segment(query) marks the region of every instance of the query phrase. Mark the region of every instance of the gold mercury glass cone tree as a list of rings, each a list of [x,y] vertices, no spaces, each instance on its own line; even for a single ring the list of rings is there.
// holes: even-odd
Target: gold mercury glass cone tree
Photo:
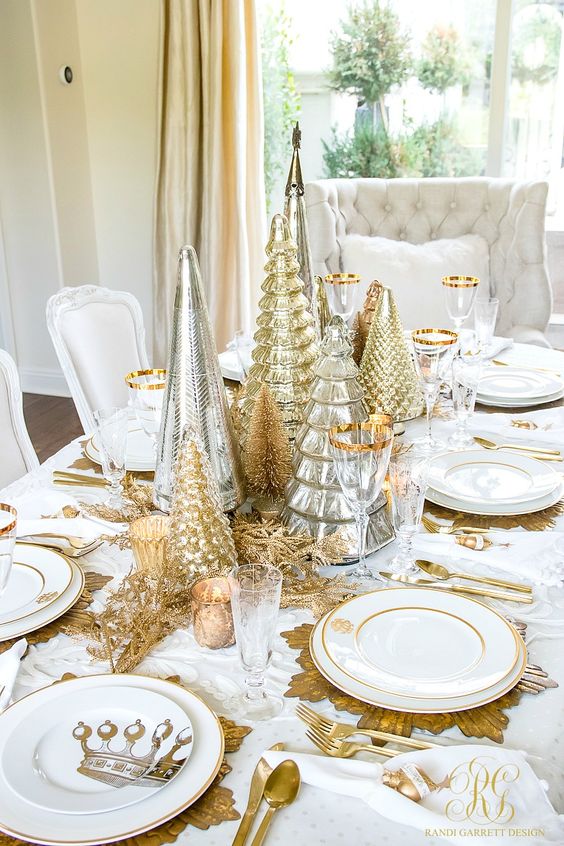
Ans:
[[[262,285],[263,295],[259,302],[258,328],[254,335],[255,345],[252,355],[253,362],[249,371],[242,408],[242,421],[245,442],[249,431],[250,417],[262,385],[268,386],[280,410],[283,424],[292,443],[308,399],[314,365],[318,355],[315,326],[309,308],[309,302],[303,293],[303,284],[298,275],[299,264],[296,258],[297,247],[291,237],[287,219],[278,213],[272,220],[269,241],[266,248],[268,259],[265,268],[267,275]]]
[[[190,580],[197,577],[227,572],[238,563],[229,521],[223,512],[222,505],[209,459],[189,432],[185,430],[180,448],[175,472],[174,491],[172,500],[167,548],[167,560],[169,568],[177,568],[179,573]]]
[[[366,401],[371,413],[378,411],[390,414],[395,421],[407,420],[419,415],[422,411],[423,406],[421,393],[413,361],[403,334],[403,328],[391,288],[383,287],[372,316],[368,337],[360,365],[360,379],[366,393]]]
[[[360,366],[361,360],[368,337],[370,327],[374,313],[382,293],[383,287],[379,281],[375,280],[371,282],[367,291],[364,304],[362,311],[357,312],[352,328],[353,338],[353,356],[356,364]]]
[[[369,418],[364,400],[364,390],[358,380],[359,371],[351,356],[353,351],[346,324],[340,316],[334,316],[327,327],[320,351],[321,355],[315,367],[315,376],[312,386],[310,399],[305,409],[303,422],[297,431],[293,461],[293,475],[286,489],[286,506],[281,519],[293,531],[309,534],[320,539],[338,530],[347,544],[346,560],[358,559],[358,539],[354,515],[343,493],[335,471],[328,435],[329,429],[334,426],[354,422],[362,422]],[[367,539],[367,551],[371,553],[393,539],[394,534],[387,515],[385,494],[381,494],[370,517]]]

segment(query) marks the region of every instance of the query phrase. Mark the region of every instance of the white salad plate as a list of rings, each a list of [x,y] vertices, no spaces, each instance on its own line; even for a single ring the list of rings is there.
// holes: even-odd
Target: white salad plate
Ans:
[[[138,425],[135,421],[129,421],[129,427],[127,441],[126,470],[137,472],[151,471],[155,469],[155,459],[153,451],[152,441]],[[87,441],[84,447],[85,455],[98,465],[102,466],[102,461],[99,443],[99,436],[96,432]]]
[[[0,642],[20,636],[46,625],[61,616],[73,606],[80,596],[84,587],[84,575],[82,570],[76,563],[59,552],[39,545],[16,543],[14,554],[14,565],[8,581],[5,594],[0,598]]]
[[[137,784],[118,786],[84,773],[88,766],[80,769],[84,761],[97,761],[111,779],[113,771],[119,773],[130,768],[126,756],[136,757],[140,770],[171,752],[176,736],[187,729],[189,737],[193,735],[189,718],[179,705],[160,693],[132,688],[126,685],[113,689],[110,698],[102,687],[92,690],[75,690],[62,702],[57,699],[46,704],[35,700],[35,708],[30,711],[23,709],[16,716],[0,760],[0,769],[13,791],[30,804],[51,812],[69,814],[101,813],[121,808],[139,802],[167,784],[163,780],[145,783],[139,776]],[[152,755],[152,736],[156,728],[166,720],[172,728],[169,735]],[[176,757],[188,760],[191,750],[191,742],[180,748]],[[92,754],[83,750],[81,737],[75,738],[74,733],[91,735],[83,741]]]
[[[511,401],[499,400],[495,398],[483,397],[478,395],[476,400],[479,404],[490,407],[505,408],[522,408],[524,409],[538,406],[561,399],[564,395],[564,390],[532,400]]]
[[[443,453],[437,456],[431,461],[428,483],[433,490],[460,501],[468,503],[508,505],[533,502],[551,493],[560,486],[560,476],[547,464],[523,454],[498,451],[494,453],[481,449],[471,449],[454,452]]]
[[[478,386],[478,396],[510,402],[530,400],[535,400],[564,390],[564,383],[560,377],[554,374],[531,370],[521,369],[517,367],[508,366],[487,368],[480,379]]]
[[[524,672],[527,656],[524,644],[514,627],[495,611],[482,603],[457,595],[425,588],[388,588],[353,597],[343,603],[320,620],[314,628],[310,642],[312,659],[321,673],[339,689],[365,702],[394,710],[424,713],[466,710],[496,699],[513,687]]]
[[[216,715],[196,696],[179,685],[144,676],[102,674],[69,680],[42,689],[20,700],[0,715],[0,830],[11,836],[34,843],[92,846],[136,836],[157,826],[178,815],[197,800],[213,781],[222,763],[224,751],[223,731]],[[154,789],[134,804],[96,813],[61,813],[38,806],[21,795],[19,790],[25,790],[25,785],[12,783],[13,750],[10,746],[12,734],[17,728],[22,738],[25,725],[31,726],[44,712],[49,719],[43,724],[47,733],[39,739],[47,745],[56,743],[61,736],[51,718],[59,708],[64,735],[88,710],[89,703],[94,703],[92,716],[101,714],[103,702],[107,712],[111,714],[114,701],[124,707],[124,719],[137,708],[139,702],[145,713],[157,715],[156,706],[144,697],[145,691],[159,696],[158,712],[160,720],[162,704],[171,714],[173,704],[178,707],[186,724],[192,726],[193,736],[190,758],[171,780],[160,789]],[[66,770],[72,763],[62,754],[58,764]],[[61,776],[54,788],[68,789]],[[55,766],[52,749],[44,755]],[[114,788],[116,796],[130,788]],[[20,766],[33,766],[33,760],[29,760]],[[130,789],[144,791],[143,787],[137,786]],[[26,754],[32,751],[29,743]]]
[[[425,498],[432,503],[460,512],[478,515],[491,516],[517,516],[537,512],[556,504],[562,498],[563,492],[562,483],[552,492],[536,500],[519,503],[500,504],[496,502],[469,502],[452,497],[437,491],[429,486],[426,491]]]

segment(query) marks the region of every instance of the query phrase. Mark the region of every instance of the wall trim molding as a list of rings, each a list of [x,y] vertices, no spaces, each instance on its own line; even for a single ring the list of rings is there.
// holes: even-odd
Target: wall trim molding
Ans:
[[[31,368],[21,367],[19,369],[22,391],[25,393],[31,393],[51,396],[70,397],[70,392],[65,378],[60,370],[43,368]]]

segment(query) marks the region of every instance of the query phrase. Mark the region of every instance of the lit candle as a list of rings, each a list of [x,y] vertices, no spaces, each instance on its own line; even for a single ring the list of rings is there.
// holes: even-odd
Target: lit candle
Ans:
[[[222,577],[215,577],[199,581],[192,587],[191,594],[194,634],[197,642],[202,646],[212,649],[216,649],[233,645],[235,641],[233,622],[230,599],[230,592],[227,579]]]

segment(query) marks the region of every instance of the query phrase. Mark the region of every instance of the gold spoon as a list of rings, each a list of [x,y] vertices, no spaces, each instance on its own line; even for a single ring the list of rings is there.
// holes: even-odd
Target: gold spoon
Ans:
[[[427,574],[439,580],[448,580],[454,578],[458,578],[481,583],[503,588],[509,588],[519,592],[530,594],[532,593],[532,587],[505,580],[478,576],[457,572],[452,572],[442,565],[437,563],[426,560],[416,560],[417,566]]]
[[[494,450],[509,449],[534,453],[552,456],[558,456],[558,458],[553,460],[562,460],[560,451],[555,449],[544,448],[521,445],[513,444],[498,444],[482,437],[474,436],[474,441],[479,445],[486,449]]]
[[[264,795],[269,807],[252,842],[252,846],[261,846],[273,816],[276,811],[291,804],[296,798],[299,792],[301,779],[299,769],[295,762],[291,760],[284,760],[270,774],[265,784]]]

